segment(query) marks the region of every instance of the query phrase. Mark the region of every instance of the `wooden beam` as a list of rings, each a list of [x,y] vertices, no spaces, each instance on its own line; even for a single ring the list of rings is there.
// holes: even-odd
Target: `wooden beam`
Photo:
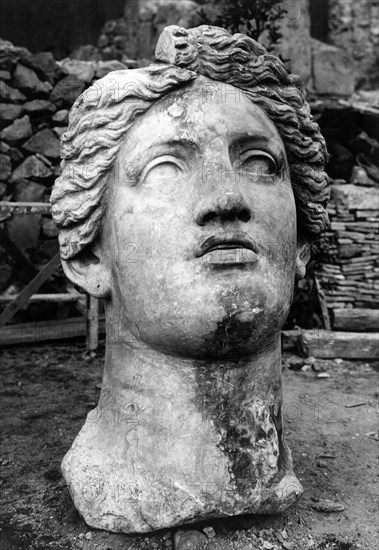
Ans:
[[[337,358],[359,360],[373,360],[379,358],[379,333],[336,332],[318,329],[311,330],[302,330],[300,338],[301,350],[307,356],[312,356],[323,359],[332,359]]]
[[[81,294],[75,295],[71,293],[53,293],[51,294],[36,294],[32,295],[29,299],[29,303],[44,302],[55,302],[60,303],[75,302],[85,297],[86,296]],[[8,303],[13,301],[15,297],[0,297],[0,306]]]
[[[86,320],[81,316],[58,321],[56,320],[17,324],[0,327],[0,346],[38,343],[39,342],[64,340],[86,336]],[[99,334],[105,334],[105,319],[101,318],[99,324]]]
[[[360,332],[379,332],[379,310],[377,309],[344,308],[344,309],[333,309],[334,317],[334,327],[336,330]]]
[[[4,214],[6,217],[14,215],[37,214],[51,214],[52,207],[50,203],[34,202],[20,202],[0,201],[0,214],[3,219]]]
[[[4,325],[14,316],[17,311],[26,307],[29,302],[30,297],[35,294],[38,289],[52,274],[61,264],[60,256],[57,253],[38,273],[30,283],[26,286],[12,303],[7,306],[0,316],[0,327]]]

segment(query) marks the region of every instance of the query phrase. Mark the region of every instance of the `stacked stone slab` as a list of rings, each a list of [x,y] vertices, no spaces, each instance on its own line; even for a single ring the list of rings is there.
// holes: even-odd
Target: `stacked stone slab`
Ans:
[[[345,318],[344,325],[348,325],[349,312],[353,309],[368,310],[377,310],[375,318],[379,318],[379,203],[378,185],[366,178],[363,186],[361,182],[362,169],[353,170],[352,183],[341,182],[332,184],[332,194],[328,209],[331,221],[330,229],[323,237],[320,243],[320,256],[322,260],[317,272],[329,311],[332,313],[332,321],[336,316]],[[363,318],[373,318],[374,311],[361,312]]]
[[[35,202],[48,202],[52,185],[59,172],[60,156],[60,138],[68,126],[68,112],[75,100],[92,82],[113,70],[129,68],[125,64],[115,60],[90,62],[68,59],[57,61],[49,51],[33,54],[24,48],[16,47],[11,42],[0,40],[0,201]],[[1,227],[5,229],[11,239],[27,256],[38,264],[50,258],[58,250],[56,228],[49,217],[34,214],[26,216],[0,220]],[[17,279],[5,252],[0,247],[0,292],[6,288]]]

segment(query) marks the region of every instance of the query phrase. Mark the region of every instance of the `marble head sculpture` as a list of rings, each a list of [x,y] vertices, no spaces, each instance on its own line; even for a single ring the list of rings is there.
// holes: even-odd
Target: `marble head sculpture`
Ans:
[[[270,514],[285,510],[303,491],[293,472],[291,454],[284,440],[282,420],[280,333],[291,303],[295,278],[304,276],[310,243],[327,225],[328,180],[323,169],[327,154],[323,139],[305,101],[302,80],[288,72],[283,63],[251,38],[206,25],[187,30],[173,25],[163,30],[156,48],[156,62],[146,68],[112,72],[81,95],[71,110],[69,128],[62,138],[62,171],[52,194],[53,216],[58,228],[62,263],[67,276],[93,296],[105,299],[107,330],[105,370],[100,399],[63,461],[62,469],[75,505],[89,525],[117,532],[140,533],[201,520],[244,514]]]

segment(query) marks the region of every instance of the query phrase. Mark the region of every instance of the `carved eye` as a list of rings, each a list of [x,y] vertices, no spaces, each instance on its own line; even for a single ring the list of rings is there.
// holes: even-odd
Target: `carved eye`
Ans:
[[[247,151],[241,154],[240,160],[240,164],[242,171],[246,174],[247,178],[252,176],[256,178],[265,177],[274,177],[277,173],[277,166],[275,160],[269,154],[262,152],[251,151]]]
[[[150,162],[144,169],[139,182],[144,185],[153,185],[158,182],[165,181],[170,181],[177,178],[182,171],[181,167],[179,165],[179,160],[174,157],[168,156],[162,156]]]

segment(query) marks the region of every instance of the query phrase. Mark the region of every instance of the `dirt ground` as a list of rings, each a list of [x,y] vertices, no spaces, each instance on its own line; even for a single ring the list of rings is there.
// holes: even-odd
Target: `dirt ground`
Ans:
[[[379,498],[378,487],[378,365],[358,362],[351,363],[338,361],[317,361],[314,367],[296,371],[284,368],[285,405],[284,410],[287,439],[292,450],[296,472],[304,487],[304,495],[300,502],[283,515],[274,517],[246,517],[197,526],[208,534],[206,550],[280,550],[352,550],[359,549],[374,550],[379,547],[377,523]],[[173,533],[165,531],[146,538],[112,534],[89,528],[74,509],[60,472],[60,462],[84,422],[87,412],[95,406],[100,392],[103,351],[91,362],[85,360],[83,344],[56,344],[11,348],[1,351],[1,450],[0,454],[1,480],[0,550],[106,550],[171,549]],[[328,513],[319,510],[324,498],[339,504],[344,511]]]

